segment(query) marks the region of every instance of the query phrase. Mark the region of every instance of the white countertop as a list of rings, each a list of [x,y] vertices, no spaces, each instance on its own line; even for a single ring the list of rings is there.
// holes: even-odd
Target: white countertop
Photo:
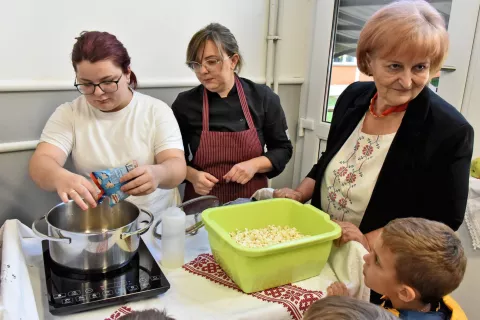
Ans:
[[[41,241],[33,236],[30,229],[16,220],[8,220],[0,230],[3,241],[0,310],[3,314],[3,319],[108,319],[122,304],[66,316],[52,316],[48,310],[48,300],[44,272]],[[169,315],[178,320],[187,319],[254,319],[271,320],[293,319],[286,308],[279,303],[271,303],[218,284],[180,268],[173,270],[162,269],[171,285],[170,290],[153,298],[144,300],[125,303],[128,307],[134,310],[140,310],[152,308],[165,309]],[[186,243],[185,262],[191,261],[201,254],[210,252],[207,232],[202,228],[196,236],[187,236]],[[304,289],[325,291],[327,286],[338,278],[328,263],[319,276],[294,284]],[[152,236],[151,229],[142,238],[157,261],[161,261],[161,243]],[[350,280],[363,282],[360,265],[359,272],[349,272]],[[361,252],[358,258],[351,260],[356,264],[361,257]],[[345,269],[352,269],[345,262]],[[336,260],[346,260],[346,256]]]

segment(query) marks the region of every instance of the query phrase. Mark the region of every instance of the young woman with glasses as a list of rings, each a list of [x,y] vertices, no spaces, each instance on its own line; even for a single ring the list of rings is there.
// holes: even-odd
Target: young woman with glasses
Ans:
[[[187,179],[184,200],[192,199],[201,195],[212,194],[218,197],[223,203],[240,198],[250,197],[256,190],[267,186],[267,178],[273,178],[282,172],[291,157],[293,148],[288,136],[286,119],[278,96],[266,86],[254,83],[237,75],[243,65],[237,42],[230,30],[219,24],[215,23],[207,26],[196,33],[192,38],[187,49],[187,64],[195,73],[201,84],[193,89],[179,94],[172,107],[181,129],[187,160]],[[264,151],[265,145],[268,151]]]
[[[57,192],[63,201],[73,200],[83,209],[96,206],[96,190],[92,182],[87,178],[90,172],[125,165],[131,160],[136,160],[139,166],[123,177],[121,181],[131,181],[123,186],[123,190],[132,196],[128,200],[155,213],[178,202],[179,198],[176,187],[185,179],[186,171],[182,140],[179,128],[171,109],[162,101],[135,91],[137,80],[130,68],[130,58],[124,46],[115,36],[105,32],[84,32],[77,39],[72,51],[72,63],[76,74],[75,85],[81,96],[58,107],[48,121],[42,133],[39,144],[30,162],[30,173],[33,180],[43,189]],[[71,154],[76,173],[71,172],[63,168],[67,158]]]

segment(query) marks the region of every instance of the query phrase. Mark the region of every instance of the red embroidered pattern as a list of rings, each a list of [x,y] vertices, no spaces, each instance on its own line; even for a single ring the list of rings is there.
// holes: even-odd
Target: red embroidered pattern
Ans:
[[[122,306],[113,313],[110,317],[104,319],[107,320],[114,320],[118,319],[122,316],[130,313],[134,311],[130,308],[126,306]]]
[[[254,297],[267,302],[277,303],[286,308],[292,319],[297,320],[301,319],[304,313],[312,303],[323,297],[322,291],[314,291],[305,289],[291,284],[287,284],[279,287],[249,294]],[[184,269],[193,274],[201,276],[209,280],[238,291],[243,292],[228,276],[216,262],[212,254],[200,254],[198,257],[183,266]]]
[[[348,169],[344,166],[343,166],[339,168],[337,172],[339,176],[343,177],[344,176],[348,173]]]
[[[347,159],[339,161],[340,167],[336,170],[333,171],[334,176],[334,180],[332,184],[327,186],[328,194],[327,200],[328,198],[327,212],[331,213],[332,209],[342,213],[342,217],[338,219],[343,221],[346,214],[350,212],[347,204],[352,204],[352,201],[350,197],[350,191],[357,186],[356,182],[363,176],[362,166],[369,160],[373,158],[373,154],[375,150],[380,148],[379,139],[377,135],[375,139],[367,138],[363,135],[360,135],[357,140],[353,149]],[[357,153],[360,149],[362,140],[366,144],[361,148],[361,153]],[[344,191],[342,193],[342,188],[349,187]]]

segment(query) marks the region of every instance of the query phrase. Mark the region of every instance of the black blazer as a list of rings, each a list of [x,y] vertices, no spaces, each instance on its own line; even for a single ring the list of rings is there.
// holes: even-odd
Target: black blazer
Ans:
[[[383,227],[392,219],[404,217],[421,217],[442,222],[457,230],[463,221],[468,193],[470,161],[472,157],[474,132],[472,127],[456,109],[426,87],[415,99],[410,102],[401,124],[388,152],[359,229],[364,233]],[[337,100],[325,151],[308,176],[316,180],[312,201],[312,205],[321,209],[321,182],[327,166],[335,154],[340,150],[368,109],[370,101],[377,90],[373,82],[357,82],[349,86]]]

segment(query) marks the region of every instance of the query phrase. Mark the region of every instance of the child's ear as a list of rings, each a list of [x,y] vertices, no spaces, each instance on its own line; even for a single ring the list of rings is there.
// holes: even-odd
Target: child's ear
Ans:
[[[402,301],[406,303],[413,301],[416,299],[418,294],[417,293],[413,288],[403,284],[398,292],[398,298]]]

